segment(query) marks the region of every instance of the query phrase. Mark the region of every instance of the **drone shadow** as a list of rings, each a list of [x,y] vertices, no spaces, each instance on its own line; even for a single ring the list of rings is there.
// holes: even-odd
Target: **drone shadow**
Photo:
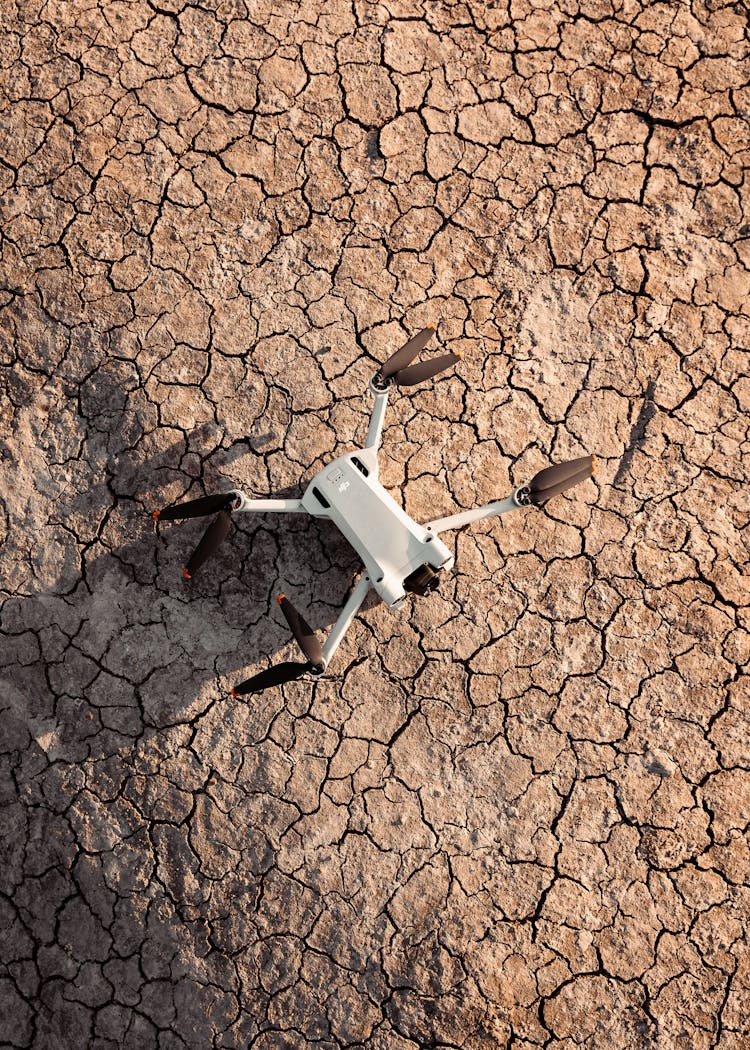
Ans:
[[[189,584],[182,577],[182,568],[211,519],[193,519],[154,527],[150,511],[169,503],[237,486],[224,478],[185,475],[185,463],[206,465],[200,454],[205,435],[201,429],[144,459],[136,448],[110,460],[107,482],[57,502],[51,524],[66,523],[68,533],[98,519],[101,523],[92,542],[85,544],[78,563],[68,556],[54,581],[36,591],[28,587],[0,603],[0,624],[8,642],[0,655],[0,708],[25,727],[50,758],[75,761],[110,755],[133,744],[146,734],[196,719],[237,683],[276,660],[282,649],[286,658],[301,658],[273,598],[282,589],[323,636],[336,619],[362,566],[355,552],[330,522],[294,514],[236,515],[234,531]],[[215,451],[210,456],[224,468],[252,450],[253,439],[226,453]],[[267,494],[272,497],[299,497],[303,484]],[[164,498],[165,490],[184,489],[176,498]],[[371,594],[362,611],[377,603]]]

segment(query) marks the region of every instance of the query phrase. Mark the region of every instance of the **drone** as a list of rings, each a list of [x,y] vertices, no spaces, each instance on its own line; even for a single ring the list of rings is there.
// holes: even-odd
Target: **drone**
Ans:
[[[410,387],[436,376],[460,361],[460,354],[450,353],[411,364],[436,333],[433,324],[418,332],[383,364],[368,385],[375,398],[365,445],[328,462],[309,482],[301,499],[252,499],[239,489],[195,499],[152,512],[155,523],[215,515],[183,570],[184,577],[188,582],[231,532],[231,516],[242,513],[303,513],[332,521],[361,558],[365,571],[354,586],[324,644],[285,594],[278,595],[278,604],[306,660],[280,663],[252,676],[230,690],[235,697],[255,692],[301,678],[319,679],[324,673],[371,589],[392,610],[403,608],[407,594],[424,597],[436,589],[442,575],[454,566],[454,557],[439,535],[476,521],[523,508],[543,505],[547,500],[594,475],[595,459],[590,455],[548,467],[500,501],[420,524],[409,517],[379,481],[377,456],[391,387]]]

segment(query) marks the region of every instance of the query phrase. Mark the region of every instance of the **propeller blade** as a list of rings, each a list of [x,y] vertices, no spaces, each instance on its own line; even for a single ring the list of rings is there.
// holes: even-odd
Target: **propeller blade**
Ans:
[[[224,493],[199,498],[153,512],[154,521],[167,521],[197,517],[209,515],[228,508],[234,499],[233,494]]]
[[[411,386],[433,377],[456,363],[460,359],[460,355],[453,353],[449,353],[416,364],[398,371],[395,376],[396,383],[401,386]]]
[[[430,325],[419,332],[391,356],[387,360],[380,369],[380,377],[385,380],[411,363],[419,351],[424,348],[435,333],[435,325]]]
[[[531,493],[529,497],[529,502],[533,505],[539,506],[554,496],[563,492],[573,487],[591,476],[591,471],[583,471],[578,474],[554,486],[552,486],[540,493]]]
[[[301,615],[287,598],[283,595],[279,595],[277,600],[297,642],[313,669],[322,669],[324,665],[322,647],[314,632]]]
[[[231,695],[236,697],[286,683],[298,679],[309,669],[309,663],[291,662],[286,662],[275,666],[270,667],[246,680],[231,690]]]
[[[568,489],[592,476],[595,470],[595,457],[587,456],[578,459],[555,465],[544,469],[533,478],[529,485],[529,497],[532,504],[538,505],[550,498]]]
[[[198,569],[218,548],[230,531],[231,525],[231,516],[227,510],[222,510],[210,524],[192,555],[183,573],[185,579],[190,580]]]

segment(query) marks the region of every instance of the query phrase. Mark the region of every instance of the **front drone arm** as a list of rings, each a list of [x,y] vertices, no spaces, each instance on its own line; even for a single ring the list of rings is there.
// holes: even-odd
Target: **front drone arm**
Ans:
[[[516,490],[514,493],[502,500],[477,508],[431,521],[425,527],[431,532],[438,533],[455,529],[479,520],[501,515],[510,511],[518,509],[525,505],[519,498],[518,493],[522,490]]]
[[[287,598],[283,594],[278,596],[278,603],[306,660],[305,662],[289,661],[267,668],[238,685],[231,690],[233,696],[237,697],[296,680],[307,674],[316,679],[322,676],[329,662],[362,604],[371,586],[370,578],[366,574],[356,585],[333,627],[325,644],[322,648],[315,632]]]
[[[518,488],[509,496],[502,500],[471,510],[429,522],[426,527],[429,531],[437,533],[458,528],[475,521],[500,515],[513,510],[529,506],[540,506],[553,496],[563,492],[595,474],[596,459],[591,455],[551,466],[537,473],[527,485]]]
[[[359,610],[372,585],[369,576],[365,575],[357,583],[342,610],[323,647],[323,659],[326,666],[330,661],[340,644],[345,634]]]

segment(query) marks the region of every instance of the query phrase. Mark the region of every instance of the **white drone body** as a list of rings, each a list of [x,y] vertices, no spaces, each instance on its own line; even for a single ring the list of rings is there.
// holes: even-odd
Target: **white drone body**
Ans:
[[[434,330],[430,328],[418,334],[389,360],[369,384],[375,398],[365,445],[331,461],[311,479],[301,499],[251,499],[239,490],[191,501],[155,514],[157,521],[197,516],[220,510],[183,573],[187,579],[228,534],[230,513],[302,513],[330,519],[357,552],[366,570],[353,589],[322,648],[313,631],[283,595],[278,598],[284,614],[307,659],[307,664],[283,664],[254,676],[232,691],[237,696],[306,675],[322,675],[371,588],[392,610],[402,608],[407,593],[425,595],[436,587],[439,573],[452,569],[454,558],[439,533],[540,502],[592,475],[594,459],[589,456],[542,470],[529,485],[517,489],[503,500],[425,523],[414,522],[379,481],[377,456],[392,381],[408,386],[431,376],[459,360],[455,354],[398,370],[399,363],[407,362],[426,344]]]
[[[447,548],[438,538],[410,518],[379,482],[377,474],[377,456],[368,449],[338,458],[316,476],[302,499],[302,507],[312,515],[330,518],[358,553],[367,571],[366,579],[390,608],[399,608],[403,603],[405,595],[404,581],[416,570],[429,564],[436,570],[452,567],[453,560]]]

